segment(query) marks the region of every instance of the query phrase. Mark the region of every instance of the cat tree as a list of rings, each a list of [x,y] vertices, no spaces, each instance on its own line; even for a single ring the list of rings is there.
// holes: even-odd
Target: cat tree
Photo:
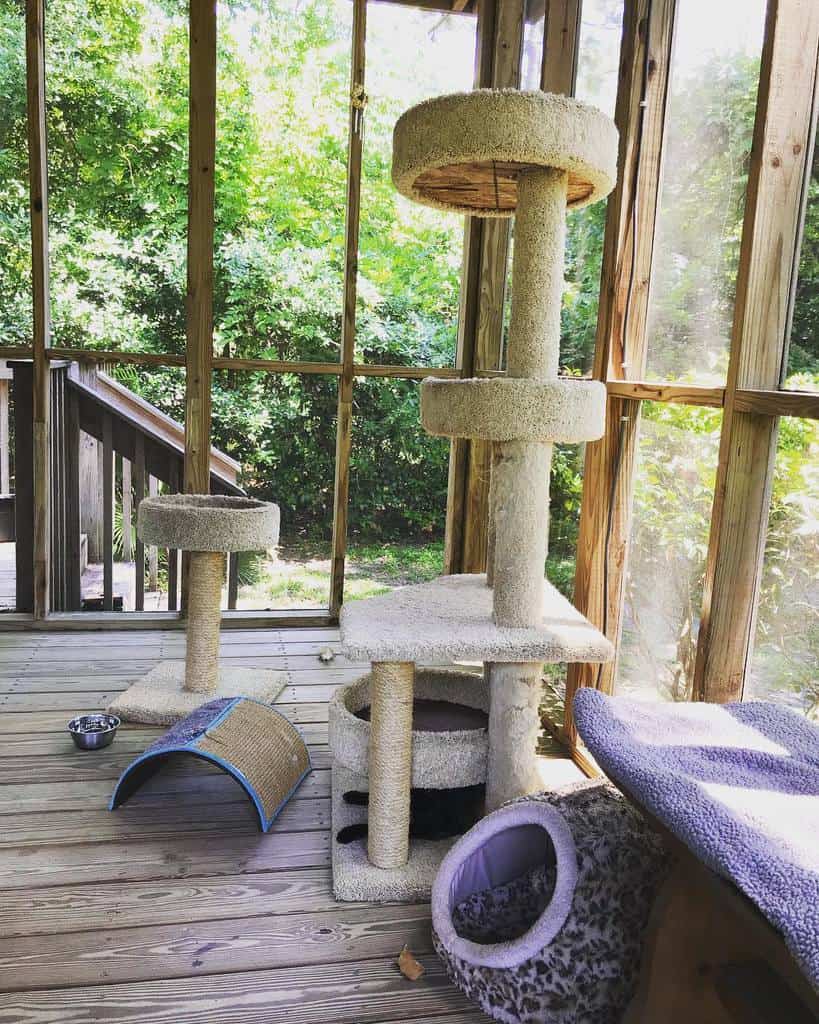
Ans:
[[[425,430],[436,436],[483,439],[492,443],[489,574],[451,576],[343,607],[340,632],[346,656],[370,662],[369,833],[367,854],[350,867],[351,852],[334,849],[335,892],[343,898],[384,898],[399,891],[418,896],[431,882],[435,868],[415,861],[409,837],[410,787],[419,750],[412,746],[413,688],[416,662],[483,661],[489,697],[486,810],[540,788],[535,761],[543,662],[600,662],[611,657],[611,644],[544,579],[547,544],[550,466],[553,442],[578,442],[598,438],[604,430],[605,386],[599,382],[558,378],[566,210],[601,200],[614,186],[618,135],[612,121],[597,110],[567,97],[537,92],[480,90],[430,100],[404,113],[394,130],[393,181],[399,192],[426,205],[484,217],[515,217],[511,315],[503,379],[425,379],[421,389],[421,420]]]

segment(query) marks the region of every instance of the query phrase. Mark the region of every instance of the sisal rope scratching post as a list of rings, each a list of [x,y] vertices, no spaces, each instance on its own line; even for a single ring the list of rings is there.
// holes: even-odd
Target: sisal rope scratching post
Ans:
[[[225,572],[225,557],[223,553],[194,551],[190,553],[188,576],[189,584],[187,641],[186,646],[185,689],[190,692],[210,694],[216,691],[218,682],[221,590]]]
[[[412,721],[415,666],[412,662],[373,662],[371,681],[371,726],[369,768],[370,785],[368,854],[371,862],[381,868],[402,867],[408,860],[409,842],[410,798],[412,767]]]
[[[145,543],[190,552],[185,662],[164,661],[113,701],[108,710],[124,719],[148,724],[171,725],[213,698],[245,696],[270,704],[285,686],[286,677],[280,672],[219,665],[219,643],[221,612],[221,592],[225,574],[225,553],[232,551],[259,551],[276,545],[279,532],[279,508],[274,504],[241,497],[179,494],[142,499],[138,511],[137,533]]]

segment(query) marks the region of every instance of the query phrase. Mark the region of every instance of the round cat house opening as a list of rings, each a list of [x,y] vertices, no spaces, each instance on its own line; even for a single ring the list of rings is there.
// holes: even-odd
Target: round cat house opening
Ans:
[[[449,954],[476,966],[507,968],[521,964],[546,946],[563,926],[570,909],[577,879],[577,863],[573,838],[562,814],[544,803],[517,802],[482,820],[448,851],[432,889],[432,915],[434,932]]]

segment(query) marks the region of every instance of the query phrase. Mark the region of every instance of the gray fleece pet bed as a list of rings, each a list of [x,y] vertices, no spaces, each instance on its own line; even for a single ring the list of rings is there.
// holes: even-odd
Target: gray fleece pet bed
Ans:
[[[579,732],[601,767],[684,843],[705,865],[737,885],[781,934],[812,985],[819,990],[819,727],[791,710],[770,703],[752,702],[722,705],[650,703],[622,697],[612,698],[590,689],[580,689],[574,698],[574,713]]]

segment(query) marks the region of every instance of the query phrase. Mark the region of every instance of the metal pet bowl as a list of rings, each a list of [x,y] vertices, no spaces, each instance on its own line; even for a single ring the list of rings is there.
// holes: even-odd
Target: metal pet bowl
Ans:
[[[111,744],[121,723],[120,719],[116,716],[107,714],[91,714],[75,717],[69,722],[67,727],[77,748],[85,750],[101,749]]]

